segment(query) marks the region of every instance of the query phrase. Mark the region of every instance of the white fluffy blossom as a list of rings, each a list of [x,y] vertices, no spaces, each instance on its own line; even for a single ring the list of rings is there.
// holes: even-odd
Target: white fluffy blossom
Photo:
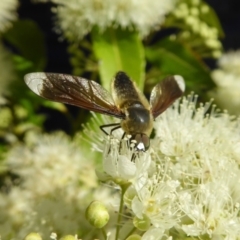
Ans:
[[[212,73],[212,77],[215,82],[217,86],[216,90],[209,94],[214,98],[221,108],[226,109],[232,114],[240,115],[240,50],[236,51],[231,51],[222,55],[222,57],[218,60],[218,64],[219,68],[214,70]]]
[[[155,153],[151,158],[157,164],[156,171],[153,175],[149,175],[145,184],[139,189],[133,185],[136,190],[136,195],[133,199],[132,204],[132,208],[136,203],[136,198],[139,206],[143,205],[141,212],[148,216],[155,228],[160,228],[166,233],[173,227],[178,231],[182,231],[188,236],[198,236],[207,234],[210,238],[223,239],[235,239],[240,235],[239,202],[240,196],[238,187],[240,182],[239,178],[240,146],[240,137],[236,130],[239,128],[239,121],[231,119],[227,114],[217,115],[213,113],[210,115],[206,114],[207,105],[196,109],[194,103],[185,99],[181,104],[176,103],[173,108],[169,109],[158,118],[155,123],[156,138],[151,142]]]
[[[102,166],[97,169],[97,173],[100,180],[104,181],[108,180],[112,180],[117,183],[121,185],[126,183],[133,182],[140,177],[145,174],[145,170],[151,167],[151,163],[150,150],[145,154],[140,153],[136,155],[134,150],[130,149],[130,136],[126,136],[120,141],[123,135],[123,131],[119,127],[119,129],[113,132],[113,136],[108,136],[104,135],[104,133],[100,131],[99,126],[108,124],[113,123],[116,119],[93,113],[93,117],[84,127],[84,133],[81,137],[92,145],[93,150],[101,152],[103,157],[102,162]]]
[[[0,192],[0,206],[1,210],[0,225],[0,231],[2,239],[21,239],[29,233],[35,231],[39,232],[44,238],[48,238],[51,232],[57,232],[59,235],[72,233],[76,234],[81,228],[84,232],[89,230],[89,226],[83,217],[86,206],[95,198],[99,200],[103,199],[107,201],[109,192],[109,189],[99,192],[96,190],[97,184],[94,166],[88,155],[82,151],[80,147],[73,143],[67,136],[62,133],[47,135],[33,134],[27,138],[27,144],[13,147],[10,151],[5,162],[9,169],[14,175],[16,179],[10,186],[7,194]]]
[[[80,38],[89,33],[94,26],[97,26],[103,30],[111,26],[132,29],[133,27],[139,31],[142,36],[146,36],[150,31],[158,29],[164,21],[166,15],[174,8],[176,0],[170,0],[166,1],[162,0],[153,0],[150,2],[146,0],[88,0],[50,0],[58,5],[55,10],[58,18],[59,24],[65,35],[70,36],[74,35]]]
[[[17,15],[16,10],[18,5],[18,1],[16,0],[1,0],[0,3],[0,32],[2,32],[11,25],[11,22],[17,18]]]
[[[102,170],[98,172],[101,180],[111,180],[122,195],[111,195],[101,189],[95,196],[96,200],[110,201],[114,198],[112,209],[116,213],[116,207],[120,206],[120,211],[116,221],[111,216],[109,224],[114,224],[118,230],[108,226],[106,230],[110,239],[114,239],[116,232],[120,239],[126,239],[127,234],[137,229],[143,240],[201,238],[225,240],[238,240],[240,235],[240,172],[239,168],[240,158],[240,137],[239,133],[240,119],[232,118],[227,113],[219,114],[209,103],[196,107],[197,97],[190,96],[176,103],[157,118],[154,124],[154,136],[149,150],[138,154],[131,150],[128,136],[121,140],[122,131],[114,131],[113,136],[105,136],[90,122],[85,131],[89,141],[93,140],[93,147],[102,152],[103,156]],[[7,159],[8,163],[17,175],[21,177],[20,188],[12,187],[8,195],[0,195],[0,205],[3,210],[1,224],[6,228],[12,229],[24,221],[29,224],[22,227],[21,230],[44,232],[74,233],[83,229],[81,237],[90,229],[83,219],[83,209],[96,182],[88,155],[78,150],[74,144],[60,134],[52,137],[39,136],[26,147],[14,148]],[[108,124],[107,117],[103,117],[104,123]],[[101,124],[100,118],[95,117],[96,121]],[[10,224],[3,220],[11,218]]]
[[[75,187],[80,183],[87,183],[86,187],[92,187],[96,186],[95,177],[94,172],[91,172],[91,162],[86,164],[87,159],[83,155],[80,148],[73,143],[62,133],[57,133],[59,134],[37,136],[29,138],[30,144],[34,146],[31,148],[22,146],[16,147],[10,152],[7,163],[12,171],[25,179],[23,184],[25,188],[34,190],[36,194],[43,195],[62,188],[67,187],[68,192],[68,196],[72,196],[75,195]],[[50,180],[52,184],[48,184]],[[21,155],[21,158],[16,157]],[[88,172],[86,176],[85,172]]]
[[[239,133],[240,121],[231,117],[226,113],[220,114],[212,108],[212,112],[207,113],[210,109],[210,103],[196,108],[196,97],[191,96],[178,102],[157,118],[154,125],[155,135],[151,142],[151,146],[148,151],[133,159],[129,151],[116,154],[114,147],[120,148],[118,141],[110,138],[110,151],[108,143],[101,147],[105,150],[103,165],[103,169],[113,181],[121,183],[120,178],[126,182],[128,181],[130,186],[124,194],[124,203],[134,218],[148,226],[143,235],[143,239],[150,239],[181,238],[206,236],[210,239],[237,239],[240,234],[240,220],[239,216],[240,204],[240,172],[239,168],[240,158],[240,137]],[[138,174],[134,175],[128,174],[134,166]],[[141,161],[145,155],[145,160]]]

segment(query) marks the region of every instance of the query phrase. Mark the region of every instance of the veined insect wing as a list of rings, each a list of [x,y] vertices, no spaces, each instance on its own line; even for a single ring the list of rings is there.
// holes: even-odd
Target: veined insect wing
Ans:
[[[29,88],[35,93],[40,96],[49,100],[73,105],[89,110],[96,112],[113,116],[121,119],[126,116],[118,109],[113,100],[111,94],[100,85],[94,81],[89,80],[79,77],[65,74],[47,73],[32,73],[25,75],[24,79]]]
[[[185,90],[185,83],[183,78],[179,75],[173,75],[175,76],[170,76],[166,78],[155,86],[152,91],[150,97],[150,107],[153,117],[155,118],[161,114],[163,112],[178,98],[182,96]]]

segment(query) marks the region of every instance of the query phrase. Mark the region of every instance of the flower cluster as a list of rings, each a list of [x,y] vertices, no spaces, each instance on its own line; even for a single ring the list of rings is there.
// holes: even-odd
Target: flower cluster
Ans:
[[[3,228],[7,237],[18,226],[17,238],[21,238],[32,231],[36,231],[47,237],[52,232],[63,234],[76,233],[81,230],[81,236],[85,236],[83,231],[89,231],[89,226],[83,219],[84,211],[92,199],[98,200],[88,206],[87,219],[97,228],[104,227],[107,232],[106,239],[112,239],[116,234],[119,239],[128,239],[136,228],[142,232],[140,236],[138,231],[133,235],[144,240],[173,238],[184,239],[188,237],[197,238],[204,236],[210,239],[238,239],[240,232],[239,206],[240,192],[239,168],[240,158],[240,137],[237,130],[240,125],[240,121],[231,117],[226,113],[220,114],[214,108],[210,109],[210,103],[196,107],[197,97],[191,96],[176,103],[157,118],[154,124],[155,135],[151,142],[151,148],[146,152],[136,152],[128,135],[121,140],[121,129],[115,131],[113,136],[96,138],[98,131],[94,129],[91,121],[85,129],[89,141],[93,136],[93,148],[103,153],[103,160],[102,169],[97,172],[101,181],[111,181],[115,187],[114,192],[109,188],[92,191],[97,184],[92,163],[87,159],[88,154],[79,151],[78,147],[62,134],[50,135],[29,135],[25,146],[15,147],[11,150],[6,162],[13,173],[19,177],[8,188],[9,194],[0,194],[0,203],[3,219],[9,219],[0,224],[0,233]],[[100,123],[101,119],[95,116],[93,121]],[[119,216],[112,214],[119,207]],[[106,125],[108,121],[107,117],[103,116]]]
[[[122,186],[128,182],[128,187],[124,194],[124,203],[127,208],[127,212],[131,211],[133,218],[133,226],[145,232],[141,239],[146,239],[179,238],[207,236],[212,239],[236,239],[240,234],[239,204],[240,194],[239,166],[240,160],[240,137],[237,130],[240,124],[239,119],[232,119],[227,113],[219,114],[213,108],[210,114],[210,103],[196,108],[196,97],[192,96],[176,103],[164,113],[157,118],[155,124],[155,136],[151,143],[151,147],[148,152],[134,155],[130,147],[125,147],[127,139],[120,142],[115,139],[110,138],[105,146],[98,146],[104,150],[103,170],[105,177]]]
[[[222,49],[222,45],[219,39],[218,40],[219,35],[218,28],[210,26],[207,22],[201,19],[206,19],[206,16],[210,10],[209,7],[199,0],[188,1],[188,3],[185,1],[179,1],[178,6],[174,9],[173,14],[176,18],[178,22],[177,24],[184,24],[188,27],[181,33],[181,37],[185,39],[190,39],[191,43],[194,48],[203,48],[202,43],[203,43],[208,50],[204,53],[207,55],[210,49],[212,53],[212,57],[218,58],[221,54]],[[202,42],[198,42],[201,38]]]
[[[2,0],[0,3],[0,32],[2,32],[8,28],[11,24],[11,22],[17,18],[17,16],[16,9],[18,5],[18,1],[16,0]]]
[[[67,136],[62,133],[58,133],[49,135],[43,135],[32,133],[27,136],[26,144],[13,147],[6,159],[6,165],[14,175],[14,182],[8,183],[7,192],[9,193],[4,194],[4,188],[0,195],[0,206],[1,210],[0,227],[0,231],[2,239],[7,239],[11,236],[16,237],[10,239],[23,239],[30,231],[37,231],[45,238],[49,237],[51,232],[55,231],[59,234],[77,233],[81,229],[86,232],[89,226],[83,217],[85,209],[89,202],[97,196],[100,199],[108,199],[108,190],[95,190],[97,185],[93,163],[88,158],[86,153],[83,157],[83,153],[76,144],[73,144]]]
[[[58,6],[53,10],[56,12],[58,19],[58,24],[66,36],[70,37],[74,36],[78,39],[89,33],[94,26],[98,26],[102,30],[103,30],[109,27],[118,27],[131,29],[134,28],[143,36],[145,36],[154,30],[158,29],[164,21],[166,15],[174,8],[176,0],[170,0],[166,1],[160,0],[154,0],[150,2],[146,0],[117,0],[113,1],[109,0],[87,0],[89,1],[81,0],[71,0],[67,1],[63,0],[50,0]]]
[[[227,109],[231,114],[235,114],[240,115],[240,50],[236,51],[230,51],[226,53],[218,60],[218,64],[219,68],[214,70],[212,73],[212,77],[217,86],[216,90],[209,94],[214,98],[221,108]]]

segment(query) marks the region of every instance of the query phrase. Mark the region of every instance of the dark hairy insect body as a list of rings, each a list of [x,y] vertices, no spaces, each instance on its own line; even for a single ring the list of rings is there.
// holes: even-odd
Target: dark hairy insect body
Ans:
[[[146,151],[150,145],[149,137],[152,131],[154,119],[164,111],[178,98],[183,94],[185,87],[184,81],[182,77],[177,75],[168,77],[154,87],[150,96],[150,101],[148,101],[144,95],[125,73],[120,71],[115,76],[112,82],[112,94],[111,94],[97,83],[91,80],[65,74],[45,73],[30,73],[25,76],[25,81],[29,88],[38,95],[44,98],[55,101],[69,104],[93,111],[113,116],[121,119],[120,124],[110,124],[99,127],[107,134],[107,132],[103,128],[111,126],[113,127],[110,134],[115,130],[121,127],[125,134],[131,135],[131,140],[134,140],[135,144],[135,149],[138,151]]]
[[[150,136],[153,126],[153,118],[150,112],[148,102],[144,95],[141,93],[135,85],[128,77],[125,73],[119,72],[116,76],[112,83],[112,93],[113,99],[119,109],[121,109],[125,116],[125,117],[120,124],[125,133],[132,136],[132,139],[136,140],[137,135],[141,138],[139,135],[145,135]],[[143,142],[143,146],[140,146],[138,141],[136,141],[139,149],[142,148],[148,148],[149,144],[148,138],[147,141]]]

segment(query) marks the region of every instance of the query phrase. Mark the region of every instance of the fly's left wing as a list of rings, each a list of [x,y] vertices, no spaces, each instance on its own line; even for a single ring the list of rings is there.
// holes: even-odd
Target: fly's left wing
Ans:
[[[155,86],[152,91],[150,97],[150,109],[154,118],[158,116],[163,112],[178,98],[182,96],[185,90],[185,84],[184,80],[181,76],[177,75],[173,76],[171,76],[166,78]]]
[[[47,73],[39,72],[41,73],[32,73],[25,75],[24,79],[29,88],[35,93],[40,96],[49,100],[68,104],[77,106],[85,109],[104,114],[111,115],[115,117],[124,118],[125,116],[116,106],[109,92],[100,85],[94,81],[89,80],[79,77],[65,74]]]

